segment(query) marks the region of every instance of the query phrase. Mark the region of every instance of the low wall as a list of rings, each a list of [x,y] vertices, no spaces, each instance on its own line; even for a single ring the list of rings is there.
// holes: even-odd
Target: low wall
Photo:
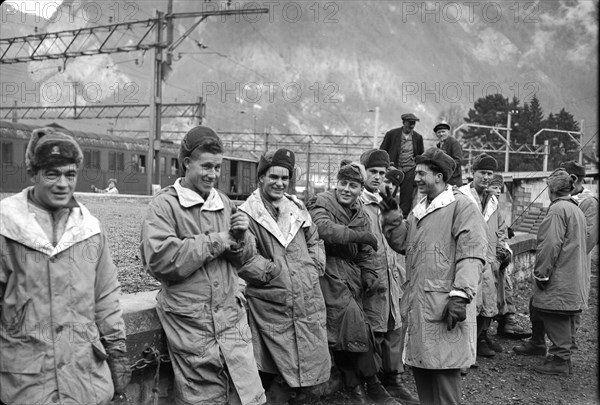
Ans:
[[[156,298],[157,290],[153,291],[124,295],[121,299],[126,327],[129,359],[131,364],[135,364],[131,382],[127,389],[127,393],[130,403],[142,405],[153,404],[154,389],[159,397],[159,404],[165,405],[173,403],[169,398],[172,388],[173,373],[169,362],[160,362],[160,369],[157,377],[156,354],[162,355],[164,361],[168,352],[164,332],[161,327],[156,310]],[[514,255],[514,260],[508,270],[513,285],[526,282],[530,276],[535,261],[536,237],[529,234],[518,234],[510,240],[510,245]],[[339,373],[333,372],[330,381],[316,388],[321,395],[330,395],[341,388],[341,378]],[[147,348],[152,348],[155,352],[150,354]]]

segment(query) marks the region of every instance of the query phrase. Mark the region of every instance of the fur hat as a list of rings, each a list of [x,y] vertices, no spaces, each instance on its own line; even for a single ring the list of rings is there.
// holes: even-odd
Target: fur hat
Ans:
[[[485,154],[487,153],[482,153],[475,158],[472,167],[473,172],[478,170],[482,170],[497,171],[497,161],[492,156]]]
[[[454,160],[442,150],[436,147],[432,147],[425,151],[422,155],[418,155],[415,160],[416,164],[430,164],[436,166],[442,173],[444,182],[447,182],[455,170],[456,164]]]
[[[340,168],[352,162],[352,160],[350,159],[342,159],[340,162]]]
[[[36,173],[40,169],[60,166],[68,164],[75,164],[79,167],[83,161],[83,154],[79,145],[72,136],[57,131],[53,128],[49,127],[44,127],[33,130],[26,151],[25,161],[28,172]]]
[[[391,168],[385,173],[385,178],[389,180],[394,186],[400,186],[403,181],[405,176],[404,175],[403,171],[398,169],[392,168]]]
[[[552,192],[559,195],[568,195],[573,190],[574,186],[573,184],[576,180],[576,176],[570,174],[563,168],[559,168],[552,172],[546,181],[549,189]]]
[[[492,178],[489,183],[489,186],[496,186],[503,187],[504,183],[503,177],[501,174],[497,174],[497,173],[493,175]]]
[[[351,162],[341,167],[338,172],[337,177],[338,180],[348,180],[358,182],[363,186],[367,178],[366,172],[364,167],[362,164],[355,162]]]
[[[362,154],[360,157],[360,163],[367,169],[373,167],[383,167],[388,168],[390,165],[390,159],[388,154],[385,150],[377,149],[370,149]]]
[[[269,151],[264,154],[260,159],[257,170],[257,177],[264,175],[269,168],[273,166],[280,166],[285,168],[289,170],[289,175],[292,176],[294,171],[295,163],[295,157],[294,153],[290,150],[283,148],[273,151]]]
[[[203,126],[196,126],[187,132],[180,144],[179,158],[179,167],[180,175],[184,176],[186,172],[186,168],[182,161],[186,158],[190,156],[196,148],[208,145],[211,145],[211,148],[215,150],[215,153],[223,153],[223,145],[221,140],[213,129]]]
[[[565,169],[569,174],[574,175],[578,177],[578,180],[581,180],[586,176],[585,167],[573,160],[565,162],[563,162],[560,167]]]

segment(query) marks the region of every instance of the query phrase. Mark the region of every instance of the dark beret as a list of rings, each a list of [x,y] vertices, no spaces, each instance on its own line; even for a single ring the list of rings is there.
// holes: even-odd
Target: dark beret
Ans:
[[[362,154],[360,157],[360,163],[364,165],[365,169],[373,167],[383,167],[388,168],[390,165],[390,161],[388,153],[384,150],[378,149],[370,149]]]
[[[386,172],[385,177],[387,179],[395,186],[400,186],[404,179],[404,175],[403,171],[398,169],[392,168]]]
[[[440,149],[435,147],[432,147],[424,152],[422,155],[418,155],[415,160],[417,164],[430,164],[436,166],[442,172],[444,181],[447,182],[455,170],[456,164],[454,160]]]
[[[475,158],[472,165],[472,170],[475,171],[480,170],[484,170],[497,171],[497,161],[492,156],[485,154],[487,153],[482,153]]]
[[[278,166],[283,167],[289,170],[289,175],[292,176],[294,170],[295,164],[295,156],[293,152],[285,148],[281,148],[273,152],[273,151],[266,152],[260,159],[257,170],[257,176],[259,177],[266,173],[269,168],[273,166]]]
[[[183,160],[187,157],[191,156],[194,150],[199,147],[209,144],[217,144],[222,151],[223,146],[221,140],[213,129],[203,126],[196,126],[187,132],[180,144],[179,159],[180,174],[183,176],[186,170]]]
[[[579,180],[583,179],[586,175],[585,171],[585,167],[573,160],[565,162],[564,161],[561,165],[562,169],[563,168],[570,174],[577,176]]]
[[[402,121],[420,121],[420,119],[416,117],[417,116],[411,113],[405,113],[407,114],[402,114],[401,117]]]

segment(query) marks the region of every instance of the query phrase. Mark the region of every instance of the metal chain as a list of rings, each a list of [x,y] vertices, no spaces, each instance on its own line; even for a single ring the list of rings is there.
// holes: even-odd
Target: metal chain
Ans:
[[[152,347],[146,347],[142,353],[142,358],[138,360],[129,367],[133,371],[144,369],[150,365],[163,363],[167,363],[171,362],[170,357],[166,354],[161,354],[156,348]]]

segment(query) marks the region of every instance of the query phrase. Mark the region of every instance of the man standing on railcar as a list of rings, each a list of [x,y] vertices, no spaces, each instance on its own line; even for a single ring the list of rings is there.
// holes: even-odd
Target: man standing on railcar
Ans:
[[[141,247],[143,265],[162,285],[157,297],[157,312],[166,335],[175,377],[175,403],[179,405],[213,403],[261,404],[266,402],[253,353],[243,296],[235,269],[241,265],[242,257],[250,248],[248,229],[249,221],[244,213],[238,212],[226,195],[214,188],[220,173],[223,157],[223,145],[217,134],[210,128],[199,126],[190,130],[181,142],[179,157],[180,178],[154,196],[142,226]]]
[[[414,130],[416,123],[419,119],[413,113],[401,114],[403,126],[399,128],[392,129],[386,133],[380,149],[385,150],[389,155],[391,164],[404,172],[404,180],[401,185],[400,190],[400,208],[406,218],[412,208],[414,195],[415,167],[415,158],[424,152],[423,136]]]
[[[34,129],[26,151],[25,163],[33,186],[0,202],[0,367],[0,404],[108,404],[111,398],[123,397],[131,374],[126,354],[126,335],[119,302],[120,290],[116,269],[111,258],[106,237],[101,231],[99,221],[73,197],[83,157],[80,147],[72,137],[49,128]]]

